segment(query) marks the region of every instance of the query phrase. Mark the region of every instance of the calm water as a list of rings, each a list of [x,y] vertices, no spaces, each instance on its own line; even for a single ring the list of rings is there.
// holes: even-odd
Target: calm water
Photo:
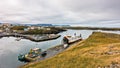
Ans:
[[[34,42],[24,39],[23,39],[19,41],[15,41],[16,38],[12,37],[5,37],[0,39],[0,68],[16,68],[21,65],[26,64],[17,60],[17,56],[20,54],[22,54],[26,53],[32,48],[38,47],[42,49],[42,50],[46,50],[47,49],[55,46],[61,43],[61,41],[64,35],[74,35],[74,33],[78,34],[78,36],[81,32],[83,38],[85,39],[89,37],[89,35],[91,35],[93,31],[94,30],[68,30],[68,31],[60,33],[60,35],[62,35],[61,37],[55,40],[48,41],[42,42]],[[105,32],[109,32],[116,33],[120,34],[120,31],[103,31]]]

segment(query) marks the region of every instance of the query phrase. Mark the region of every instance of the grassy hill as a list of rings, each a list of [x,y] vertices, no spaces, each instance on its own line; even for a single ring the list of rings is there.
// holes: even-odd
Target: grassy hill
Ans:
[[[120,35],[109,33],[93,32],[93,34],[87,39],[81,42],[79,42],[75,44],[63,52],[51,58],[41,61],[33,63],[30,63],[22,67],[23,68],[98,68],[98,66],[104,67],[105,66],[109,66],[111,64],[116,64],[114,63],[120,64]]]

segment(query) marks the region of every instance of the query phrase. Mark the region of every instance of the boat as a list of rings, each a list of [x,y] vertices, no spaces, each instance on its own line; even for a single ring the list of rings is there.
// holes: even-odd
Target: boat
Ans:
[[[23,61],[25,60],[25,56],[20,54],[18,57],[18,60]]]
[[[30,49],[30,51],[26,54],[21,55],[23,54],[20,54],[18,57],[19,62],[20,61],[29,62],[34,61],[41,57],[41,53],[42,53],[40,48],[33,48],[35,49]]]
[[[19,41],[22,40],[20,39],[22,38],[18,38],[14,40]]]
[[[78,36],[77,37],[75,33],[75,36],[73,36],[67,35],[63,37],[63,44],[70,44],[80,40],[82,40],[81,34]]]

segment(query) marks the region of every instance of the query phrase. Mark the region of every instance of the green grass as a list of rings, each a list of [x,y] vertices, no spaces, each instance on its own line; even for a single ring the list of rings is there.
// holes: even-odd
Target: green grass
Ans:
[[[73,46],[69,48],[65,51],[51,58],[41,61],[33,63],[28,64],[22,67],[23,68],[97,68],[100,64],[100,66],[104,66],[109,65],[112,61],[116,61],[120,63],[120,54],[110,55],[105,55],[107,54],[100,55],[103,53],[109,50],[108,47],[108,46],[112,45],[115,47],[112,49],[116,50],[120,50],[120,35],[109,33],[94,32],[89,38],[84,41],[74,44]]]

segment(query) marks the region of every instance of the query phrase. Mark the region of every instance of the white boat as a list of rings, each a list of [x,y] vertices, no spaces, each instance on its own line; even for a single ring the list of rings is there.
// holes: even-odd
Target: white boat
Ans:
[[[64,36],[63,41],[64,44],[70,44],[80,40],[82,40],[81,33],[80,36],[69,36],[71,35]]]

